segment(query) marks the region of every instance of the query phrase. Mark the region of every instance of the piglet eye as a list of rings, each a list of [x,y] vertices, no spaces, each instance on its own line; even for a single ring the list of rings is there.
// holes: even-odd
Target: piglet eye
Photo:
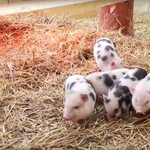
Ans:
[[[145,104],[146,106],[149,102],[149,100],[145,102]]]
[[[73,108],[78,109],[79,109],[79,106],[76,106]]]

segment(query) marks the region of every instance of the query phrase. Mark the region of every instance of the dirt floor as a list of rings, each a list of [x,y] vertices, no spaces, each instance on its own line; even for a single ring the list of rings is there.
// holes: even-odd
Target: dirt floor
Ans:
[[[11,18],[1,18],[0,25],[0,135],[0,149],[5,150],[21,149],[22,150],[40,150],[44,149],[49,150],[55,149],[109,150],[145,150],[150,149],[150,124],[149,113],[142,117],[138,117],[133,113],[122,118],[114,122],[106,123],[104,109],[102,102],[98,103],[92,116],[86,122],[75,123],[68,121],[62,119],[64,104],[63,106],[64,97],[63,84],[68,75],[77,74],[85,75],[98,70],[93,55],[93,48],[95,41],[99,38],[104,36],[109,38],[116,43],[118,55],[124,59],[124,67],[133,68],[138,66],[144,68],[150,73],[150,14],[136,13],[134,16],[134,21],[135,37],[123,36],[119,31],[113,32],[109,32],[102,30],[98,27],[98,18],[76,20],[65,17],[57,18],[47,18],[43,17],[33,18],[25,18],[18,16]]]

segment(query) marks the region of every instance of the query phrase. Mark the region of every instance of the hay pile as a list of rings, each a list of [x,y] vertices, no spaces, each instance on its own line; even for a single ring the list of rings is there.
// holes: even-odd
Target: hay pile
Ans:
[[[150,149],[150,120],[147,116],[139,118],[132,114],[121,119],[115,122],[107,123],[104,117],[104,109],[102,105],[97,105],[95,110],[91,117],[84,123],[76,124],[62,119],[64,94],[63,89],[63,83],[67,76],[73,74],[81,74],[85,75],[91,72],[98,70],[93,57],[93,45],[98,38],[103,36],[111,38],[116,43],[119,56],[124,58],[124,66],[129,68],[139,66],[144,68],[150,71],[150,51],[150,25],[149,14],[135,14],[135,36],[134,38],[121,35],[119,31],[115,32],[107,32],[98,28],[97,18],[76,20],[70,19],[66,17],[56,18],[47,18],[43,17],[35,18],[25,18],[18,16],[11,18],[0,18],[0,135],[0,149],[24,149],[28,150],[57,149],[98,149],[111,150]]]

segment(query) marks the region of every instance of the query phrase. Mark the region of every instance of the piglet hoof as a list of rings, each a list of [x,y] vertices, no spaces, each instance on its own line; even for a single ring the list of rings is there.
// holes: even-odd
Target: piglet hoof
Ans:
[[[108,120],[108,123],[112,122],[116,122],[118,120],[116,118],[112,118]]]
[[[105,116],[106,120],[108,123],[111,122],[118,120],[116,118],[112,118],[110,117],[106,114]]]
[[[69,119],[71,118],[63,117],[64,120],[69,121],[76,122],[76,121]]]
[[[63,119],[69,121],[70,119],[66,117],[63,117]]]

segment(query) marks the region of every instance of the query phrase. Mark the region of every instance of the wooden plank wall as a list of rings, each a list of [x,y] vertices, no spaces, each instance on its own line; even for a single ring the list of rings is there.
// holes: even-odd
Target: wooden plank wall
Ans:
[[[20,11],[21,14],[27,16],[36,16],[34,17],[41,15],[39,14],[43,14],[49,17],[56,15],[60,16],[61,15],[67,14],[71,17],[78,18],[88,18],[96,16],[98,13],[98,8],[103,5],[105,5],[111,3],[117,2],[120,0],[95,0],[87,1],[85,0],[85,2],[72,4],[60,6],[55,7],[51,7],[50,2],[52,1],[49,1],[50,8],[41,8],[38,10],[25,11],[21,10]],[[9,3],[9,9],[7,9],[8,5],[5,5],[7,11],[11,9],[10,6],[11,6]],[[2,10],[4,13],[4,5],[3,8],[0,8],[0,14]],[[8,14],[6,15],[15,15],[12,13]],[[30,2],[29,2],[27,3],[32,3]],[[32,4],[33,6],[33,3]]]

